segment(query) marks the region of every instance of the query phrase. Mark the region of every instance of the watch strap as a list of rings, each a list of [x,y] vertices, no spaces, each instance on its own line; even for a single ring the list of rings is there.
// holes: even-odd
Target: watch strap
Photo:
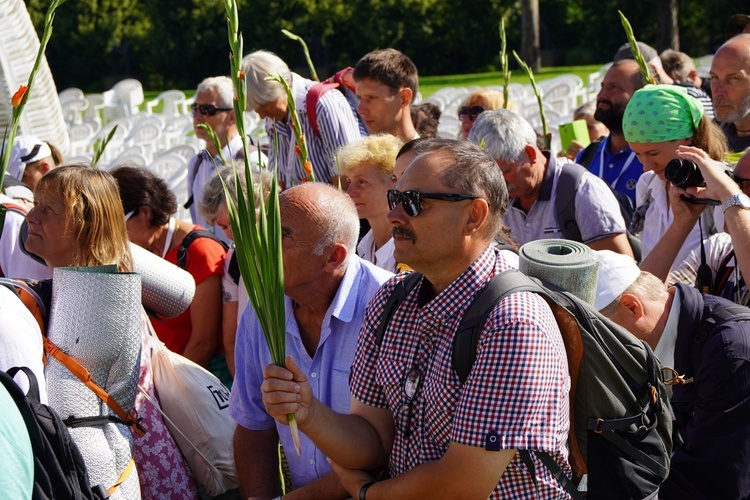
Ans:
[[[377,480],[373,480],[364,484],[361,488],[359,492],[359,500],[366,500],[366,493],[369,488],[374,484],[378,481]]]

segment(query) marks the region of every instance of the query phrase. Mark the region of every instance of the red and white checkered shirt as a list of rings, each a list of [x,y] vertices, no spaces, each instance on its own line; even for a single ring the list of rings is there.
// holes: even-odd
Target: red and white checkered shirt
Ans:
[[[420,464],[442,458],[451,442],[491,449],[519,449],[542,450],[551,454],[566,473],[570,474],[567,456],[570,381],[565,348],[556,322],[547,304],[536,294],[521,291],[504,298],[491,312],[481,333],[475,362],[466,383],[462,386],[452,364],[453,340],[463,314],[483,285],[496,274],[509,268],[503,257],[491,247],[439,295],[424,303],[425,278],[404,300],[393,316],[379,348],[375,345],[375,333],[387,299],[404,275],[397,276],[384,285],[369,305],[359,339],[351,376],[351,389],[353,396],[367,405],[391,409],[397,429],[389,464],[391,477],[403,474]],[[536,498],[537,494],[528,469],[516,454],[500,479],[490,498]],[[567,493],[533,454],[541,498],[568,498]],[[419,371],[421,384],[410,405],[404,382],[411,370]]]

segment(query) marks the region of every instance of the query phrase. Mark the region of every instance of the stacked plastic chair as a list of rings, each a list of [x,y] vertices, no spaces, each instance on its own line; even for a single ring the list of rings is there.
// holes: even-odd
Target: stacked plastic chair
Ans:
[[[20,85],[25,85],[34,63],[39,45],[39,40],[23,0],[0,0],[0,78],[0,133],[10,125],[12,110],[10,102],[12,96],[18,89]],[[19,134],[32,135],[54,143],[65,156],[69,153],[70,145],[67,129],[53,78],[45,57],[35,79],[34,84],[19,125]]]

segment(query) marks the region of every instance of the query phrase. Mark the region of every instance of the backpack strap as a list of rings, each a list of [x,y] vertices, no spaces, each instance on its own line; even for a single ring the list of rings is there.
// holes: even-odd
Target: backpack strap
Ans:
[[[487,282],[474,299],[465,312],[459,324],[454,339],[452,359],[453,367],[457,373],[462,384],[466,382],[476,359],[476,353],[480,335],[487,318],[496,305],[504,298],[514,293],[522,291],[542,292],[539,286],[521,272],[514,270],[508,270],[497,275]]]
[[[141,424],[135,409],[131,409],[130,413],[126,413],[113,397],[94,381],[89,371],[73,358],[65,353],[56,345],[46,337],[44,339],[44,348],[46,352],[60,362],[73,374],[113,410],[124,424],[130,427],[134,432],[140,436],[145,435],[146,430]]]
[[[323,94],[331,90],[336,89],[341,85],[337,82],[330,82],[327,80],[323,82],[317,82],[309,88],[306,98],[305,105],[309,122],[316,137],[320,137],[320,132],[318,124],[316,106]]]
[[[236,248],[230,259],[230,262],[227,270],[230,277],[235,285],[239,285],[241,274],[239,266],[238,258]]]
[[[375,336],[375,342],[376,346],[380,347],[386,330],[394,314],[406,296],[408,296],[421,280],[422,276],[420,273],[413,272],[406,275],[402,281],[397,284],[387,301],[384,307]]]
[[[187,266],[188,249],[195,239],[203,237],[208,238],[220,244],[226,250],[228,249],[228,245],[219,239],[215,234],[203,229],[198,230],[194,230],[189,232],[182,241],[180,248],[178,249],[177,260],[177,264],[181,269],[186,270]]]
[[[0,203],[0,237],[2,237],[2,233],[4,228],[5,217],[8,210],[14,211],[24,216],[25,217],[28,212],[25,208],[19,205],[9,202]],[[0,277],[4,276],[2,269],[0,269]]]
[[[580,242],[582,238],[580,230],[576,221],[576,210],[575,205],[577,190],[583,176],[588,171],[580,165],[570,163],[562,166],[557,182],[557,187],[555,195],[555,211],[558,223],[562,233],[562,238]]]
[[[587,169],[591,164],[594,158],[599,146],[604,139],[604,137],[600,137],[588,145],[579,156],[576,163],[582,166]]]

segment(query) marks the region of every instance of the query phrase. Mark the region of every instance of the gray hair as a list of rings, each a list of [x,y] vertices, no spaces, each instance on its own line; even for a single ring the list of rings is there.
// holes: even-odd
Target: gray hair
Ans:
[[[237,204],[237,192],[235,180],[235,169],[231,166],[224,166],[215,172],[205,185],[198,206],[198,213],[209,222],[217,218],[221,210],[227,209],[226,194],[224,190],[225,184],[231,200]],[[252,182],[256,212],[260,207],[260,203],[265,201],[270,193],[272,182],[274,182],[273,175],[266,170],[252,172]],[[244,167],[237,170],[241,191],[247,194],[247,185]]]
[[[233,82],[229,77],[225,76],[207,77],[198,85],[196,93],[205,92],[210,92],[215,94],[218,98],[218,106],[226,108],[233,108],[234,92]]]
[[[586,115],[590,115],[593,116],[596,110],[596,100],[591,100],[582,104],[574,110],[573,116],[574,120],[581,119]]]
[[[666,290],[665,283],[649,272],[645,271],[641,272],[634,282],[629,286],[615,299],[609,304],[600,310],[599,312],[606,317],[611,318],[616,312],[623,294],[628,294],[633,295],[642,299],[657,300]]]
[[[449,155],[454,164],[452,168],[445,170],[440,180],[447,187],[460,194],[468,194],[486,200],[489,206],[488,233],[493,238],[499,232],[502,225],[502,218],[507,210],[508,200],[508,194],[506,184],[502,173],[493,159],[487,152],[472,142],[451,139],[435,138],[422,141],[415,145],[412,151],[417,157],[429,154],[445,154]]]
[[[272,52],[260,50],[251,53],[244,57],[241,64],[241,68],[245,73],[247,89],[247,106],[254,111],[259,107],[282,98],[286,95],[283,87],[279,82],[265,80],[269,76],[280,75],[291,86],[291,72],[285,62]]]
[[[537,135],[531,125],[522,117],[515,112],[505,109],[487,110],[479,115],[469,134],[469,140],[483,147],[492,158],[508,163],[515,164],[523,162],[526,158],[525,148],[528,144],[535,146],[537,142]]]
[[[343,244],[347,250],[347,256],[345,263],[356,253],[356,248],[359,231],[359,217],[354,203],[348,195],[325,183],[316,182],[301,184],[288,189],[282,193],[282,198],[307,196],[316,210],[308,210],[309,222],[318,229],[318,238],[312,249],[312,253],[318,256],[322,255],[327,248],[337,243]]]

